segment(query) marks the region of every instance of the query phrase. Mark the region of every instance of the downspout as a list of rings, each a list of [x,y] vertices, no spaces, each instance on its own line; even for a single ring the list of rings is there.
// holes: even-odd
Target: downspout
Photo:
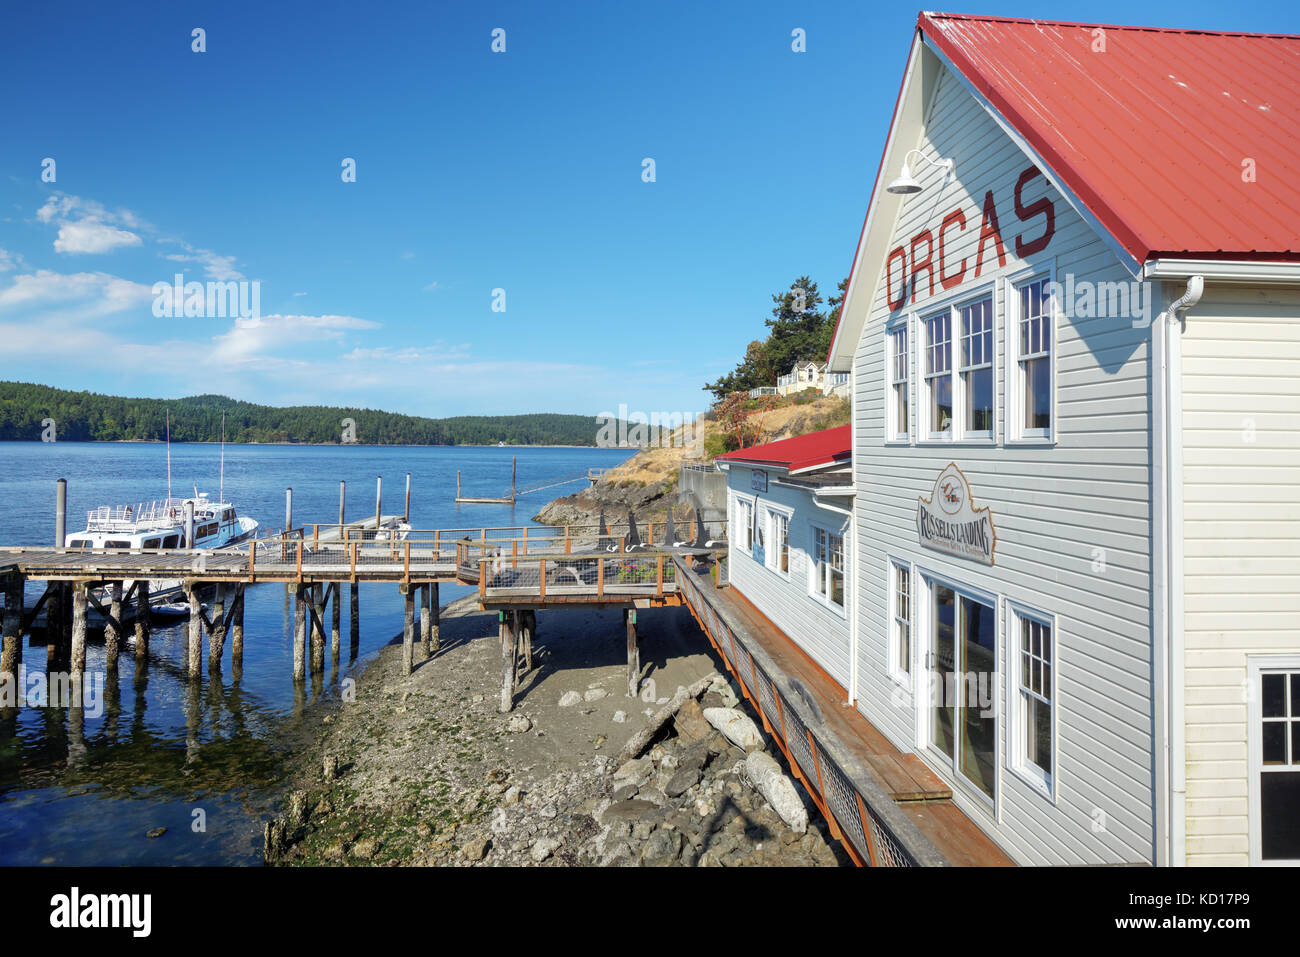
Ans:
[[[1205,289],[1203,276],[1189,276],[1185,293],[1168,307],[1164,329],[1166,342],[1164,380],[1165,424],[1165,466],[1166,527],[1165,531],[1166,581],[1164,613],[1168,638],[1168,708],[1167,715],[1170,757],[1169,777],[1170,783],[1170,865],[1186,866],[1186,749],[1184,703],[1185,669],[1184,657],[1183,504],[1183,446],[1182,423],[1181,335],[1185,321],[1182,313],[1199,303]]]
[[[859,676],[859,584],[863,567],[861,551],[858,546],[858,535],[856,518],[857,506],[857,473],[856,464],[860,459],[857,443],[858,426],[857,421],[857,396],[855,376],[851,365],[849,377],[850,407],[850,459],[851,465],[850,476],[854,489],[854,497],[850,512],[849,526],[852,543],[853,566],[851,578],[851,614],[849,626],[850,648],[850,686],[848,690],[849,705],[857,707]]]

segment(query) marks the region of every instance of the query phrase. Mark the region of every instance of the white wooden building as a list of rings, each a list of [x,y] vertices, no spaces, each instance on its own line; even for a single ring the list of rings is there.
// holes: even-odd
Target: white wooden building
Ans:
[[[853,583],[852,502],[854,491],[851,469],[851,426],[843,426],[726,453],[715,460],[728,479],[729,582],[840,685],[846,688],[850,682],[849,613]]]
[[[953,788],[955,803],[1014,859],[1023,864],[1244,864],[1300,861],[1300,481],[1300,162],[1300,39],[921,14],[828,362],[830,372],[852,371],[854,491],[848,658],[825,651],[826,669],[842,676],[856,707],[900,749],[917,754]]]

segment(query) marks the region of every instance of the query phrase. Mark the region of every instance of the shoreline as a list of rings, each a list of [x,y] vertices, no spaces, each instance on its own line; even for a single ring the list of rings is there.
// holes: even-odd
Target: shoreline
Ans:
[[[539,611],[533,671],[521,673],[514,711],[497,714],[501,662],[495,615],[479,612],[472,596],[448,606],[442,616],[442,648],[423,661],[418,641],[413,674],[400,675],[401,638],[383,647],[357,678],[353,701],[336,699],[305,715],[278,804],[280,816],[265,826],[273,848],[268,864],[279,866],[755,865],[843,865],[848,859],[813,814],[804,832],[787,827],[745,777],[746,754],[700,720],[700,705],[744,708],[685,608],[663,609],[644,617],[642,660],[648,662],[641,699],[626,697],[625,642],[618,609]],[[691,685],[701,692],[667,722],[646,756],[624,761],[618,753]]]

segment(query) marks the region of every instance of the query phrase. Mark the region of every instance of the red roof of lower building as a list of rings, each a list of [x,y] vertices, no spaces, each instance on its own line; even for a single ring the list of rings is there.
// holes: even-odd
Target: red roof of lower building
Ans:
[[[838,464],[847,464],[851,457],[851,426],[845,425],[737,450],[717,456],[717,461],[783,468],[791,472]]]
[[[917,27],[1027,142],[1139,264],[1158,257],[1300,261],[1300,36],[1109,26],[1007,18],[921,13]]]

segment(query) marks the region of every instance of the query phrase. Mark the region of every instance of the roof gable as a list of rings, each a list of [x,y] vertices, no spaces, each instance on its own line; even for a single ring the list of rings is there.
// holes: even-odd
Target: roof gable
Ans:
[[[922,13],[917,27],[1031,146],[1138,263],[1160,256],[1300,260],[1300,166],[1294,146],[1300,135],[1300,37],[1107,26]]]
[[[885,192],[883,184],[899,172],[905,152],[916,146],[924,130],[925,110],[943,73],[952,71],[1070,206],[1104,238],[1132,274],[1154,257],[1300,261],[1300,163],[1287,146],[1300,139],[1300,37],[1143,29],[921,13],[828,357],[829,370],[847,371],[884,272],[885,260],[904,197]],[[1209,115],[1231,116],[1239,134],[1204,131],[1209,153],[1185,129],[1205,130],[1205,119],[1184,120],[1211,77],[1225,79],[1239,75],[1217,94],[1235,105],[1216,105]],[[1198,56],[1195,86],[1160,61],[1180,55]],[[1242,180],[1245,142],[1255,151],[1256,182]],[[1215,67],[1206,66],[1202,43],[1226,49]],[[1243,92],[1261,86],[1276,94],[1264,103]],[[1092,52],[1097,28],[1104,32],[1107,52]],[[1249,64],[1256,40],[1267,52],[1261,63]],[[1115,144],[1126,137],[1144,145]],[[1257,189],[1268,175],[1269,189]],[[1192,91],[1171,96],[1169,89]]]

